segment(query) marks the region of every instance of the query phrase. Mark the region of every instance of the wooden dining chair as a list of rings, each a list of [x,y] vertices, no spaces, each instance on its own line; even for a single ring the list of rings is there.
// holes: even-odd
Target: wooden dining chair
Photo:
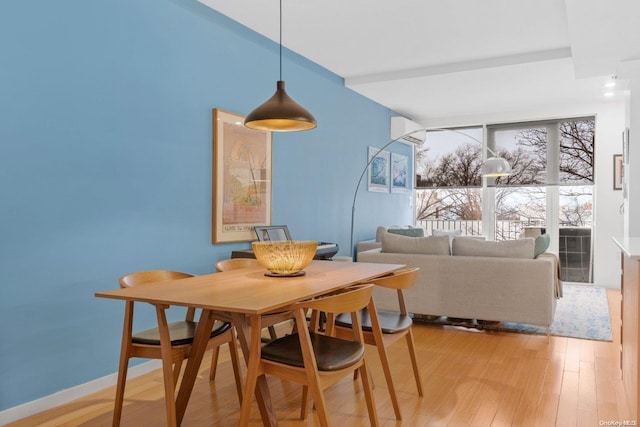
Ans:
[[[215,265],[215,267],[218,272],[229,271],[244,268],[257,267],[261,267],[261,264],[255,258],[231,258],[218,261]],[[290,311],[284,312],[279,311],[271,314],[266,314],[262,316],[262,325],[266,327],[269,333],[269,340],[265,339],[266,342],[277,339],[277,334],[275,328],[276,324],[291,320],[292,314]]]
[[[121,418],[129,359],[135,357],[163,360],[163,370],[165,369],[160,340],[161,328],[155,328],[132,334],[134,311],[134,301],[126,301],[125,316],[123,330],[122,347],[119,366],[113,422],[113,426],[118,426]],[[178,380],[183,360],[188,358],[197,324],[194,320],[195,314],[195,308],[188,308],[185,320],[167,324],[171,343],[170,354],[172,369],[172,385],[168,384],[165,376],[166,405],[175,405],[172,396]],[[210,381],[215,379],[220,346],[228,342],[238,397],[242,403],[242,382],[240,374],[234,328],[227,322],[216,321],[214,325],[208,345],[213,349],[210,371]],[[119,283],[122,288],[147,285],[152,283],[194,277],[186,273],[162,270],[148,270],[129,274],[121,277]],[[164,309],[157,309],[159,324],[166,323],[166,317],[162,323],[160,317],[164,317]]]
[[[377,341],[383,344],[383,348],[378,351],[394,409],[396,417],[400,421],[401,415],[398,400],[392,380],[389,360],[385,349],[402,338],[405,338],[419,396],[423,396],[423,387],[418,367],[412,328],[412,320],[407,311],[404,299],[403,290],[412,287],[416,282],[419,268],[408,268],[396,271],[392,274],[368,281],[375,285],[394,290],[397,294],[399,308],[399,312],[377,311],[376,315],[380,328],[372,328],[372,317],[370,311],[366,308],[362,310],[362,327],[366,344],[375,345]],[[336,317],[335,324],[335,335],[339,337],[350,334],[352,326],[351,317],[345,313]]]
[[[278,339],[267,344],[262,348],[260,363],[257,370],[247,373],[245,396],[242,409],[241,419],[247,419],[250,408],[246,399],[255,388],[258,375],[267,374],[298,383],[303,385],[303,405],[301,411],[301,419],[307,418],[309,404],[309,391],[313,399],[321,426],[330,426],[330,421],[323,391],[345,376],[353,374],[356,370],[360,372],[371,426],[378,426],[377,412],[365,357],[364,339],[360,328],[359,311],[364,307],[370,306],[375,310],[371,296],[373,285],[356,285],[342,291],[292,305],[298,332]],[[332,326],[335,313],[352,313],[353,333],[350,340],[335,337],[325,334],[319,334],[309,330],[306,315],[308,310],[326,313]]]

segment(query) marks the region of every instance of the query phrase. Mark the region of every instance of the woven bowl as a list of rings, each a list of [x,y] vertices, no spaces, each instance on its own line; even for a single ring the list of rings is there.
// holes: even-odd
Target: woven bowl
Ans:
[[[317,247],[317,241],[269,241],[265,242],[252,242],[253,251],[259,263],[269,271],[269,275],[278,276],[295,276],[304,274],[303,269],[311,262],[315,255]]]

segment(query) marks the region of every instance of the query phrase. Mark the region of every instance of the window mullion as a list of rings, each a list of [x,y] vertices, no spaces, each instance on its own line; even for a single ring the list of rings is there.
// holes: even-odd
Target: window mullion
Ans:
[[[546,205],[546,230],[551,236],[559,236],[559,219],[560,215],[559,198],[559,177],[560,155],[560,122],[547,125],[547,155],[546,174],[547,178]],[[558,253],[559,249],[559,239],[555,238],[551,240],[549,250],[554,253]]]
[[[482,223],[483,235],[489,240],[495,240],[495,228],[496,220],[495,199],[496,191],[495,186],[488,186],[495,182],[495,178],[482,177]],[[488,147],[495,151],[495,130],[489,130],[485,124],[483,130],[484,137],[483,140]],[[483,147],[483,155],[482,160],[485,161],[488,155],[485,147]]]

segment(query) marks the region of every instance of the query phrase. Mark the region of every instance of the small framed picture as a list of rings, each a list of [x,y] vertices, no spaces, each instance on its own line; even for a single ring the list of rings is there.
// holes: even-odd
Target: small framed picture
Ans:
[[[258,241],[281,241],[292,240],[291,235],[289,231],[288,226],[284,225],[279,225],[277,226],[255,226],[254,229],[258,239]]]
[[[408,190],[408,156],[391,152],[391,193],[406,193]]]
[[[617,154],[613,156],[613,190],[622,190],[623,188],[624,165],[623,160],[623,154]]]
[[[375,192],[389,192],[390,162],[390,153],[386,151],[381,151],[377,148],[369,146],[368,151],[369,166],[368,171],[368,191]]]

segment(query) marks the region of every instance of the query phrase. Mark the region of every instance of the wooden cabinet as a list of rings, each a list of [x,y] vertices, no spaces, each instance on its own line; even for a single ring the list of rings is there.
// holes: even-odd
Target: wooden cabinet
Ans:
[[[635,419],[639,419],[640,397],[638,376],[639,372],[638,346],[640,335],[640,326],[638,313],[640,308],[639,292],[640,288],[640,261],[637,257],[631,256],[623,251],[622,256],[622,276],[621,291],[622,295],[621,306],[621,363],[622,377],[628,405],[632,415],[635,415]]]

